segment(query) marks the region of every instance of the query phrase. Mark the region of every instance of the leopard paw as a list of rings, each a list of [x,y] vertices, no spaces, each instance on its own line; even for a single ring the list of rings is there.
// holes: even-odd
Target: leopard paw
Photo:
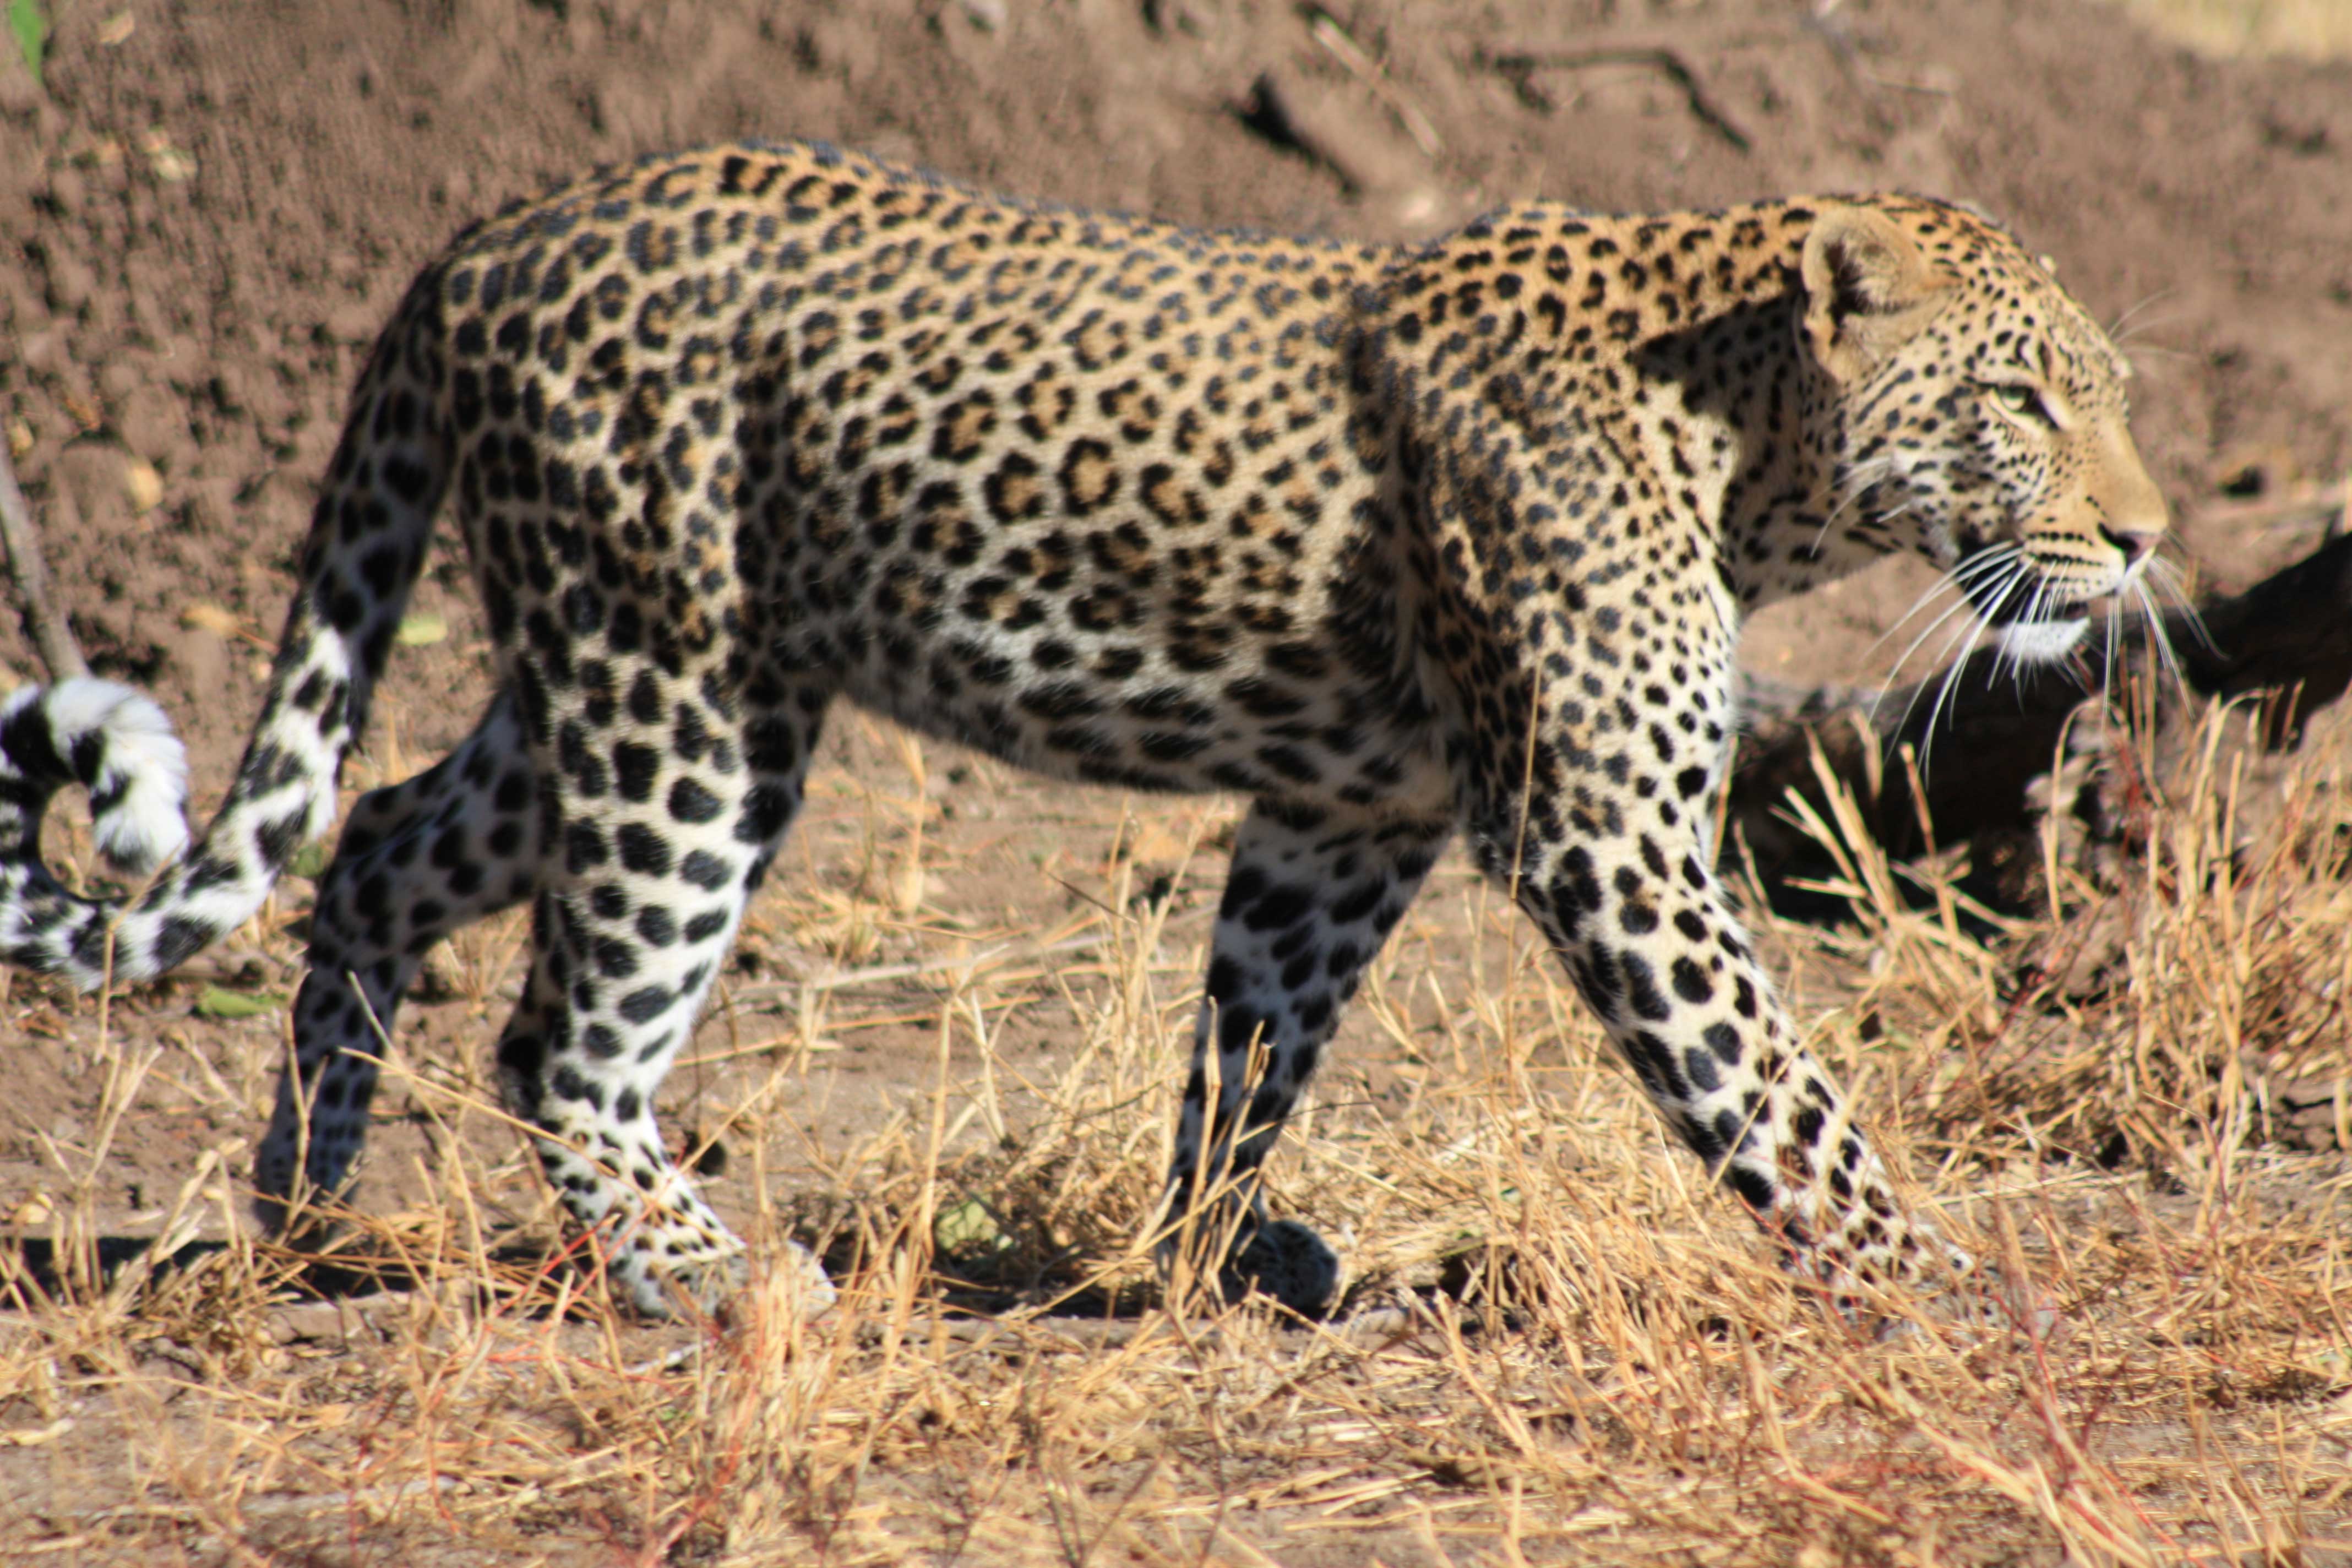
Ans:
[[[1339,1257],[1310,1228],[1298,1221],[1285,1219],[1262,1224],[1229,1258],[1218,1280],[1227,1300],[1240,1300],[1255,1291],[1305,1319],[1319,1320],[1337,1300],[1341,1272]]]

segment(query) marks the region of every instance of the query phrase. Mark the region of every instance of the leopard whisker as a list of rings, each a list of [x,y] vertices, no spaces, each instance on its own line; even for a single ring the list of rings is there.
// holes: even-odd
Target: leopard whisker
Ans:
[[[1912,657],[1923,644],[1954,617],[1970,610],[1972,606],[1968,599],[1963,595],[1958,597],[1917,634],[1888,671],[1887,680],[1890,684],[1898,679]],[[1874,718],[1877,707],[1874,704]]]
[[[2179,563],[2160,556],[2150,556],[2141,572],[2159,595],[2170,601],[2181,612],[2186,626],[2208,654],[2219,657],[2220,652],[2201,615],[2187,595]]]
[[[1832,528],[1844,517],[1861,504],[1878,485],[1895,474],[1894,457],[1888,456],[1862,460],[1843,477],[1842,497],[1825,516],[1809,548],[1809,552],[1817,555]]]
[[[1938,722],[1974,651],[1984,626],[1979,621],[1965,622],[1942,651],[1949,660],[1937,685],[1937,695],[1921,734],[1919,749],[1920,763],[1923,773],[1930,768]],[[1963,643],[1957,657],[1951,657],[1952,647]],[[1904,725],[1907,728],[1909,713],[1907,708]]]
[[[2155,603],[2147,583],[2136,578],[2129,586],[2141,606],[2148,639],[2158,651],[2160,660],[2184,702],[2193,701],[2195,694],[2164,623],[2164,618]]]
[[[2176,289],[2168,288],[2154,290],[2123,310],[2105,330],[2110,340],[2119,347],[2126,339],[2124,335],[2135,318],[2146,310],[2170,299],[2179,291]]]
[[[2021,621],[2036,625],[2047,619],[2057,606],[2058,584],[2045,577],[2038,577]],[[2027,673],[2027,658],[2021,649],[2009,647],[2009,678],[2018,686],[2018,699],[2021,712],[2023,704],[2023,687]]]
[[[1898,678],[1903,668],[1924,640],[1952,615],[1969,606],[1965,586],[1974,577],[1999,566],[2007,554],[2015,552],[2015,545],[1999,545],[1980,553],[1950,571],[1942,574],[1916,597],[1911,606],[1879,636],[1865,651],[1865,658],[1873,655],[1935,601],[1938,595],[1950,589],[1959,597],[1920,633],[1888,670],[1889,682]]]
[[[1974,647],[1977,638],[2021,580],[2021,552],[2012,549],[2000,563],[2007,568],[1989,610],[1965,619],[1939,650],[1938,664],[1948,659],[1921,742],[1921,766],[1926,768],[1931,752],[1936,721]],[[1897,730],[1907,730],[1919,694],[1927,683],[1924,682],[1914,691]],[[1952,658],[1953,647],[1966,642],[1958,658]],[[1961,607],[1974,607],[1971,601],[1963,597]]]

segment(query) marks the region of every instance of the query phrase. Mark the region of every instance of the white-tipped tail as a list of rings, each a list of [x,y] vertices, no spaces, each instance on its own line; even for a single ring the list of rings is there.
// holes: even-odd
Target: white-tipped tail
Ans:
[[[368,698],[422,563],[450,464],[447,431],[437,412],[436,389],[415,384],[417,367],[402,345],[433,341],[441,275],[437,267],[422,275],[375,352],[357,390],[301,554],[303,578],[288,613],[261,713],[218,813],[193,843],[186,820],[187,773],[184,751],[164,714],[145,696],[112,682],[84,678],[16,694],[0,706],[0,961],[64,977],[84,989],[157,976],[234,931],[261,907],[293,854],[332,826],[339,765],[363,724]],[[134,876],[154,872],[134,899],[82,893],[60,881],[40,859],[41,816],[58,790],[78,784],[89,792],[97,841],[108,858]]]
[[[184,749],[162,709],[142,693],[109,680],[85,677],[66,680],[47,690],[46,702],[55,745],[88,780],[97,846],[112,864],[131,874],[143,874],[183,852],[191,839],[186,819],[188,773]]]

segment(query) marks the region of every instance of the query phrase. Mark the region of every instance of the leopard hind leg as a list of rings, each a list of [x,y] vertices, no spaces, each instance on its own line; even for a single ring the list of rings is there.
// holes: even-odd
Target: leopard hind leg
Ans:
[[[464,742],[427,772],[361,797],[318,888],[310,928],[308,969],[294,1003],[294,1058],[279,1079],[276,1107],[256,1165],[259,1215],[271,1230],[285,1230],[305,1207],[347,1203],[363,1149],[371,1101],[397,1010],[426,952],[449,933],[529,898],[536,884],[541,846],[535,774],[510,692],[500,691]]]
[[[742,1246],[667,1151],[656,1121],[656,1097],[731,947],[744,909],[797,810],[827,694],[813,688],[715,698],[714,687],[687,677],[665,679],[651,659],[612,657],[613,688],[646,697],[632,707],[668,719],[668,727],[606,742],[588,736],[567,749],[559,720],[553,742],[535,742],[535,755],[552,786],[542,793],[548,848],[533,905],[532,965],[524,997],[500,1039],[498,1060],[509,1110],[533,1126],[542,1168],[578,1229],[595,1240],[615,1293],[649,1317],[669,1316],[681,1302],[715,1310],[743,1279]],[[567,751],[575,758],[614,759],[609,773],[563,763]],[[830,1297],[816,1275],[803,1300],[814,1309]],[[788,1261],[812,1276],[815,1265],[795,1250]]]
[[[1320,1316],[1338,1291],[1338,1255],[1303,1223],[1265,1218],[1260,1173],[1281,1129],[1313,1075],[1362,973],[1412,900],[1454,828],[1451,817],[1399,816],[1260,800],[1239,828],[1213,936],[1211,960],[1169,1179],[1167,1258],[1187,1234],[1233,1240],[1218,1265],[1219,1288],[1229,1299],[1257,1291],[1307,1317]]]

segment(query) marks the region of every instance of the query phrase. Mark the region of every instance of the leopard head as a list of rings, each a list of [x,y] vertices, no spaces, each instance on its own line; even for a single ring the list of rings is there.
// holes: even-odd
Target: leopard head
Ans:
[[[2139,590],[2168,513],[2128,432],[2128,364],[2096,323],[2060,286],[2052,268],[1996,226],[1953,206],[1907,198],[1822,205],[1802,245],[1797,331],[1811,369],[1808,405],[1828,426],[1815,439],[1827,462],[1832,513],[1853,542],[1881,551],[1909,547],[1940,568],[2014,658],[2056,659],[2080,641],[2092,601]]]

